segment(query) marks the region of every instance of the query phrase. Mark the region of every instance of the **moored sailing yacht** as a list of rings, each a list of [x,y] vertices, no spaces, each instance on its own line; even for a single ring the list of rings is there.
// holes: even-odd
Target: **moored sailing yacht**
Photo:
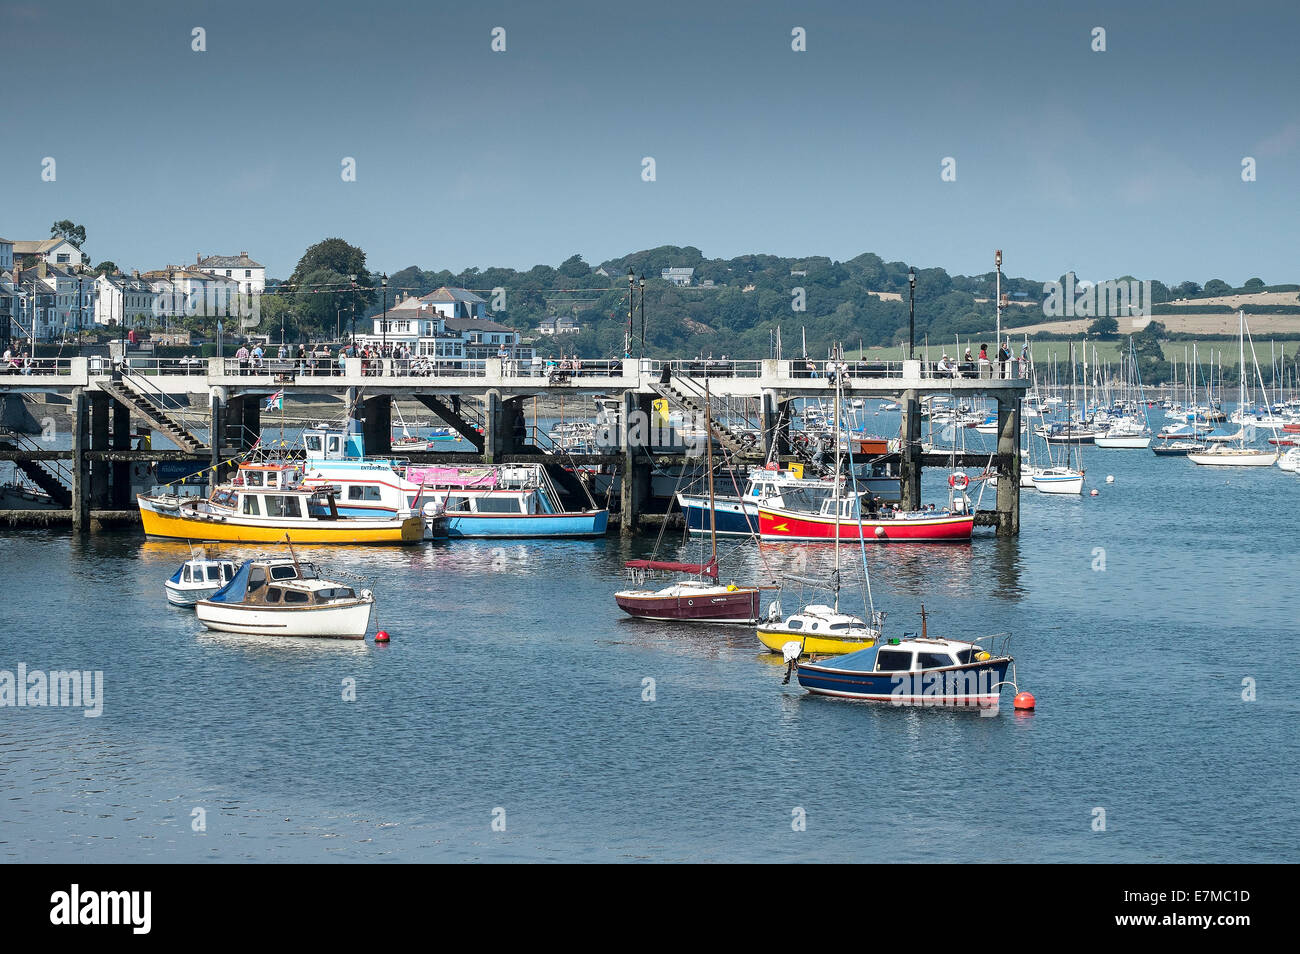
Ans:
[[[1280,455],[1276,450],[1265,450],[1247,446],[1248,428],[1253,433],[1253,426],[1244,422],[1237,436],[1237,445],[1217,444],[1207,450],[1189,453],[1186,457],[1194,463],[1203,466],[1274,466]],[[1238,412],[1246,407],[1245,384],[1244,346],[1246,331],[1244,310],[1239,310],[1239,393]]]
[[[625,564],[635,580],[642,583],[647,572],[656,571],[694,573],[693,578],[677,581],[657,591],[642,587],[615,592],[615,602],[625,612],[640,619],[720,623],[756,623],[759,615],[760,590],[757,586],[719,585],[718,576],[717,532],[715,511],[712,450],[713,436],[709,390],[707,377],[705,382],[706,464],[708,473],[711,556],[707,563],[696,564],[649,560],[631,560]]]

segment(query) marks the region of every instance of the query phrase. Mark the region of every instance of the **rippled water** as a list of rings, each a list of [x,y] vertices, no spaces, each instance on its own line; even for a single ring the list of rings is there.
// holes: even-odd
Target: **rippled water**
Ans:
[[[391,645],[208,635],[189,611],[167,607],[161,585],[188,550],[125,532],[74,540],[61,533],[14,532],[2,539],[1,669],[103,669],[106,703],[98,720],[73,709],[0,708],[0,858],[7,860],[422,860],[1297,860],[1295,693],[1297,478],[1277,470],[1222,472],[1137,451],[1086,450],[1091,499],[1024,494],[1022,537],[956,546],[890,545],[867,550],[876,600],[894,633],[918,628],[917,605],[925,601],[932,633],[967,637],[1011,630],[1021,685],[1039,698],[1035,715],[905,710],[810,697],[780,682],[784,671],[744,627],[705,629],[628,621],[612,603],[624,559],[648,554],[653,541],[429,543],[402,549],[306,550],[327,569],[372,581]],[[724,565],[740,581],[831,560],[824,545],[727,545]],[[668,550],[692,559],[698,545],[674,541]],[[192,831],[193,809],[206,810],[206,832]],[[356,701],[342,701],[344,679],[356,679]],[[1245,678],[1257,681],[1257,700],[1242,701]],[[506,831],[491,829],[495,808],[505,809]],[[944,475],[927,475],[927,491],[939,494]],[[654,679],[655,701],[642,701],[644,679]],[[806,831],[793,830],[794,809],[806,813]],[[1106,831],[1093,831],[1097,808],[1105,811]]]

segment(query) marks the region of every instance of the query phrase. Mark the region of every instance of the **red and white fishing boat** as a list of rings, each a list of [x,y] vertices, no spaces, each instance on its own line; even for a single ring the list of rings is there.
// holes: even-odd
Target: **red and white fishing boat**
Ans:
[[[846,540],[933,542],[969,542],[973,534],[974,513],[943,510],[900,511],[859,514],[860,497],[851,495],[840,500],[828,499],[815,509],[796,509],[790,506],[776,507],[762,502],[759,507],[759,530],[761,540],[829,541],[837,539]]]

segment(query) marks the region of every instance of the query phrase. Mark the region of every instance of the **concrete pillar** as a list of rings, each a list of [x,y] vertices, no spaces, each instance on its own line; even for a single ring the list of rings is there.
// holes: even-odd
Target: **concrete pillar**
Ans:
[[[130,477],[132,466],[129,461],[114,461],[111,467],[111,508],[116,509],[129,509],[134,506]],[[114,400],[111,405],[112,413],[112,423],[111,445],[114,450],[130,450],[131,444],[130,407]]]
[[[1020,476],[1019,441],[1021,415],[1019,397],[998,397],[998,463],[997,506],[998,516],[997,535],[1002,536],[1017,536],[1020,528]]]
[[[781,401],[774,391],[765,389],[761,397],[761,422],[764,454],[770,460],[789,454],[789,401]]]
[[[207,482],[211,485],[217,482],[218,470],[223,454],[225,431],[225,410],[223,404],[224,391],[213,389],[210,393],[210,444],[211,452],[210,465],[213,469],[206,475]]]
[[[363,406],[364,419],[362,429],[365,451],[368,456],[386,456],[392,452],[392,400],[391,395],[383,394],[364,399]]]
[[[525,445],[532,443],[525,418],[523,404],[526,399],[522,397],[514,397],[502,401],[502,432],[504,453],[522,453]]]
[[[503,403],[500,391],[496,389],[489,389],[483,398],[484,410],[484,440],[483,457],[487,463],[499,463],[506,446],[506,430],[503,411]]]
[[[636,462],[636,446],[631,439],[633,437],[631,424],[638,409],[637,394],[632,391],[626,391],[623,396],[620,425],[620,441],[623,453],[620,494],[620,536],[629,537],[636,533],[638,515],[637,471]]]
[[[262,403],[261,398],[254,396],[250,396],[243,401],[241,434],[242,442],[241,447],[246,450],[256,445],[260,437],[261,431],[260,418]]]
[[[70,406],[72,422],[72,445],[73,457],[71,469],[72,479],[71,495],[72,525],[74,533],[83,533],[89,529],[89,498],[90,492],[86,459],[84,455],[87,445],[89,425],[87,396],[82,388],[72,390]]]
[[[92,391],[87,394],[90,407],[90,423],[89,448],[96,451],[103,451],[109,449],[109,413],[110,395],[102,391]],[[109,502],[109,478],[110,462],[103,460],[93,462],[90,466],[90,508],[95,509],[107,509]]]
[[[921,466],[920,462],[921,412],[917,389],[908,389],[901,395],[902,419],[900,434],[900,475],[901,505],[905,510],[917,510],[921,504],[920,487]]]

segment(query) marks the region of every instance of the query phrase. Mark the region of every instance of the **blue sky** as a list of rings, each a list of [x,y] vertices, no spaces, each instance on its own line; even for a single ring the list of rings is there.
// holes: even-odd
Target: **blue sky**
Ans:
[[[247,250],[276,276],[287,277],[305,246],[331,235],[361,245],[375,270],[557,263],[577,252],[592,262],[662,244],[695,245],[711,258],[758,252],[848,259],[865,251],[955,273],[984,273],[1001,247],[1007,273],[1049,279],[1071,269],[1092,280],[1126,273],[1163,280],[1300,281],[1294,238],[1300,203],[1299,6],[1293,3],[1167,4],[906,3],[394,3],[390,2],[47,4],[24,1],[0,9],[0,57],[10,81],[0,154],[0,236],[42,238],[56,218],[85,224],[91,258],[144,269]],[[40,181],[43,157],[57,160],[57,181]],[[956,159],[956,182],[940,181],[942,158]],[[1106,52],[1089,49],[1095,26],[1106,28]],[[790,49],[795,26],[807,30],[807,52]],[[342,158],[356,158],[356,182],[340,178]],[[491,30],[506,29],[506,52],[491,51]],[[206,53],[190,49],[195,26],[206,29]],[[1241,161],[1257,161],[1257,182],[1242,182]],[[656,159],[656,181],[641,180],[645,156]]]

